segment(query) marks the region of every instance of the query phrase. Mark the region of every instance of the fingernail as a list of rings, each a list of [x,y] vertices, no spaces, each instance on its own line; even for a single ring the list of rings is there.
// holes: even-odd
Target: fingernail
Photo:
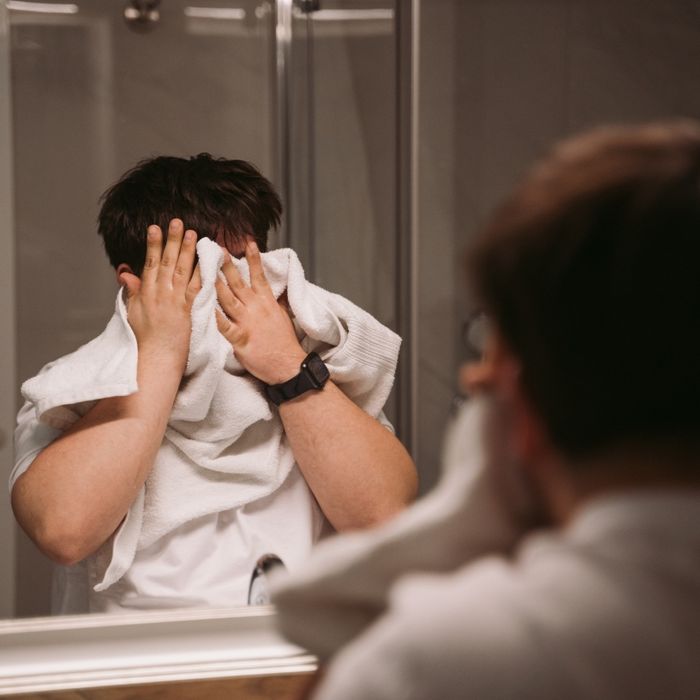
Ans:
[[[186,232],[184,237],[185,241],[190,242],[194,240],[196,236],[195,232],[191,230],[186,231]]]
[[[248,245],[253,252],[257,252],[258,251],[258,247],[256,241],[252,240],[251,239],[248,243]]]
[[[154,226],[150,226],[147,230],[147,235],[149,240],[155,240],[158,234],[158,228]]]

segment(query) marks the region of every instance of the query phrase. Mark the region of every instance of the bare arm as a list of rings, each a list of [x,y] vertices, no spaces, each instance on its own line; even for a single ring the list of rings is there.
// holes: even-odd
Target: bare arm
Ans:
[[[162,249],[162,235],[158,227],[150,228],[146,264],[141,282],[133,274],[123,273],[120,278],[129,291],[128,318],[138,342],[137,392],[129,396],[102,399],[67,432],[42,451],[16,483],[12,492],[12,504],[18,522],[42,551],[58,563],[73,564],[95,551],[118,527],[147,477],[161,443],[186,361],[190,335],[190,307],[199,285],[199,276],[192,276],[196,236],[183,237],[182,222],[175,220],[171,222],[167,245]]]
[[[320,392],[309,392],[280,406],[279,411],[293,452],[306,480],[331,524],[340,531],[370,526],[390,518],[412,502],[417,493],[417,478],[414,464],[404,447],[391,432],[348,399],[330,380]],[[290,377],[299,372],[298,362]]]
[[[359,408],[329,380],[323,390],[309,392],[280,406],[280,415],[297,463],[326,516],[337,530],[355,529],[375,524],[397,513],[415,498],[417,487],[416,469],[406,450],[391,432]],[[246,251],[251,273],[251,288],[245,284],[229,259],[222,269],[229,285],[219,282],[217,289],[219,300],[227,316],[219,315],[219,328],[232,344],[237,358],[249,372],[267,384],[280,383],[296,375],[306,354],[299,344],[287,312],[274,298],[265,278],[257,246],[250,241]]]

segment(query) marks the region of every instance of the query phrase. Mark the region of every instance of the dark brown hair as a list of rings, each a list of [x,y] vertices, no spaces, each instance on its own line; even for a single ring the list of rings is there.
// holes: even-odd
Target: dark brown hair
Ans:
[[[166,235],[169,220],[175,217],[182,219],[186,228],[194,229],[199,236],[214,239],[221,233],[229,249],[244,240],[247,234],[253,235],[260,249],[266,251],[268,230],[279,225],[282,209],[280,199],[270,182],[252,165],[242,160],[229,160],[204,153],[188,158],[161,156],[141,161],[101,196],[102,205],[98,218],[98,233],[103,237],[105,248],[111,264],[115,267],[126,262],[136,274],[141,274],[145,258],[147,226],[158,224]]]
[[[700,439],[700,125],[690,122],[674,122],[630,128],[605,128],[564,142],[538,165],[497,211],[468,257],[469,278],[507,345],[522,364],[522,387],[547,427],[554,443],[568,456],[583,456],[625,441],[644,439]]]

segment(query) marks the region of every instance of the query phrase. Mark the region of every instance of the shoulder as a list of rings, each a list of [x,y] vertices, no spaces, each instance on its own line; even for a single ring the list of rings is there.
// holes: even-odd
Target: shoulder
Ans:
[[[392,591],[388,613],[343,651],[331,665],[319,700],[382,700],[397,697],[413,700],[420,698],[496,698],[517,696],[516,679],[537,672],[537,666],[546,664],[538,649],[539,645],[524,622],[519,603],[518,588],[506,559],[492,557],[448,575],[414,575],[401,580]]]
[[[406,700],[516,697],[524,699],[592,697],[596,687],[615,697],[658,698],[662,680],[680,699],[699,689],[695,665],[700,614],[687,599],[684,620],[669,617],[672,605],[679,614],[675,587],[659,585],[657,578],[629,565],[629,561],[611,560],[594,547],[578,546],[555,533],[529,537],[514,560],[492,556],[445,575],[412,575],[400,580],[391,593],[389,610],[332,662],[319,700],[382,700],[400,696]]]

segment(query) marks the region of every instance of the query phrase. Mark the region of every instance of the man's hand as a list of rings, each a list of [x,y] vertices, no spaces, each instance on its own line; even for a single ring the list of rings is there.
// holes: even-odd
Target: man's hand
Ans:
[[[228,284],[217,280],[217,297],[226,315],[217,311],[218,330],[231,342],[236,358],[248,372],[267,384],[277,384],[285,381],[296,375],[306,354],[296,336],[292,322],[286,309],[275,299],[265,276],[258,247],[254,241],[249,241],[246,248],[246,258],[249,264],[251,283],[250,287],[244,282],[227,252],[222,270]]]
[[[374,525],[395,515],[414,498],[417,490],[416,468],[406,450],[390,431],[352,402],[331,380],[326,383],[322,391],[310,391],[279,406],[279,415],[297,464],[330,524],[338,531],[356,529]],[[229,257],[222,269],[227,283],[217,281],[217,295],[225,314],[217,314],[219,331],[232,343],[236,356],[246,370],[267,384],[278,384],[296,375],[306,354],[296,337],[293,324],[286,309],[275,298],[265,277],[257,245],[249,241],[246,251],[251,277],[251,287],[244,282]]]
[[[146,259],[141,279],[129,271],[119,274],[119,281],[126,286],[128,320],[136,337],[140,353],[152,353],[161,357],[166,356],[173,359],[178,367],[184,369],[188,354],[191,329],[191,305],[202,284],[198,267],[192,275],[197,237],[195,231],[184,232],[183,221],[174,218],[169,225],[167,241],[163,249],[161,229],[155,225],[148,228]]]

